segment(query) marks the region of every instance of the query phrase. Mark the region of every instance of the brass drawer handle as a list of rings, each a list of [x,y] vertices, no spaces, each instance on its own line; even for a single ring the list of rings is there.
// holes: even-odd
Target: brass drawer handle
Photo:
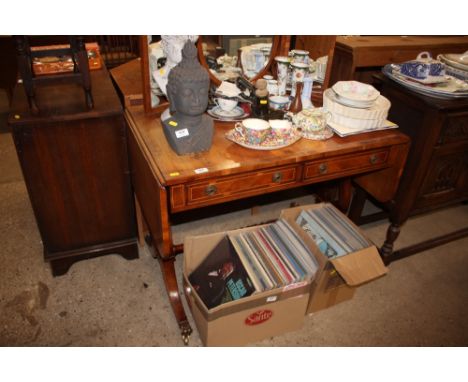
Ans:
[[[280,183],[282,181],[283,175],[281,172],[277,172],[272,175],[272,181],[276,183]]]
[[[370,156],[369,159],[370,163],[372,164],[376,164],[378,160],[378,156],[374,154]]]
[[[215,195],[217,192],[218,191],[216,186],[214,185],[208,185],[205,189],[205,194],[209,196]]]
[[[326,174],[328,170],[328,165],[325,163],[323,163],[319,165],[319,173],[322,174]]]

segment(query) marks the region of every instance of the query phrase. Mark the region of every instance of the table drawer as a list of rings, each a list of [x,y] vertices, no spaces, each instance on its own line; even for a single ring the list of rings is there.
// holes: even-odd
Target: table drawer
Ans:
[[[204,204],[212,204],[212,201],[231,200],[256,195],[266,191],[270,192],[279,189],[286,188],[300,179],[300,166],[296,165],[269,170],[259,171],[233,176],[189,184],[184,187],[173,187],[171,190],[171,202],[173,209],[177,210],[185,206]]]
[[[304,172],[304,179],[306,180],[320,177],[322,179],[328,179],[345,175],[350,175],[356,172],[361,172],[367,169],[379,168],[383,166],[387,163],[389,155],[389,149],[376,151],[359,154],[347,157],[341,157],[337,159],[332,158],[323,160],[319,160],[307,163]]]

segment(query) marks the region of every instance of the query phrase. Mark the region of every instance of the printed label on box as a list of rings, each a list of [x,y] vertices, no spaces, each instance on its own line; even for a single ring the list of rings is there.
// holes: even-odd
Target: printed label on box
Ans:
[[[261,324],[265,322],[271,318],[273,314],[274,313],[270,310],[260,310],[249,315],[245,320],[245,324],[251,326]]]

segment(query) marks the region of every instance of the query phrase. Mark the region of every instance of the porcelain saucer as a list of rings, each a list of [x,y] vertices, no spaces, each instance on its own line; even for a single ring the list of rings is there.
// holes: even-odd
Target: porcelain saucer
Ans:
[[[230,111],[225,111],[220,108],[220,107],[217,106],[213,108],[208,110],[207,109],[207,113],[214,118],[218,120],[225,121],[235,121],[243,119],[247,117],[248,115],[242,108],[237,106],[237,107]]]
[[[261,150],[266,151],[279,149],[287,147],[293,144],[302,138],[301,132],[296,129],[295,128],[293,132],[288,138],[284,140],[278,140],[272,135],[270,133],[262,143],[258,145],[254,145],[247,142],[244,137],[240,135],[236,129],[232,129],[225,134],[225,137],[229,140],[243,147],[256,150]]]

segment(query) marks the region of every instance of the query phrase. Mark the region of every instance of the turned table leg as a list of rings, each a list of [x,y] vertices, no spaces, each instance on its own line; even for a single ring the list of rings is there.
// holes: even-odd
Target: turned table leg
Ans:
[[[175,271],[175,257],[171,257],[166,259],[159,257],[160,264],[166,289],[171,305],[173,311],[179,326],[184,344],[188,344],[192,329],[187,319],[180,296]]]
[[[365,203],[367,199],[367,195],[365,191],[360,187],[356,185],[354,197],[352,199],[351,205],[349,211],[348,216],[356,225],[360,225],[361,216],[364,208]]]
[[[401,208],[398,208],[397,203],[393,200],[386,204],[389,214],[390,226],[388,227],[385,241],[383,245],[380,249],[380,253],[383,260],[385,264],[389,264],[390,262],[394,260],[394,244],[398,237],[400,233],[401,228],[408,218],[408,212]]]
[[[398,237],[400,232],[400,227],[402,227],[398,224],[391,223],[387,230],[386,238],[384,243],[380,250],[380,253],[383,260],[385,264],[386,264],[390,263],[392,254],[393,254],[393,249],[394,243]]]
[[[170,236],[164,239],[162,245],[158,245],[154,240],[154,234],[159,227],[153,225],[152,230],[145,217],[140,201],[135,194],[135,206],[138,229],[138,236],[140,245],[146,244],[150,247],[150,251],[153,257],[158,259],[165,286],[173,312],[179,326],[184,344],[187,346],[192,329],[187,319],[180,295],[175,270],[175,256],[183,251],[183,246],[173,246],[172,241]],[[170,223],[165,219],[162,223],[164,229],[170,232]],[[168,248],[167,253],[163,253],[157,248]]]
[[[350,206],[352,194],[352,188],[351,179],[349,178],[345,178],[339,182],[339,195],[338,206],[341,211],[345,214],[347,213]]]

